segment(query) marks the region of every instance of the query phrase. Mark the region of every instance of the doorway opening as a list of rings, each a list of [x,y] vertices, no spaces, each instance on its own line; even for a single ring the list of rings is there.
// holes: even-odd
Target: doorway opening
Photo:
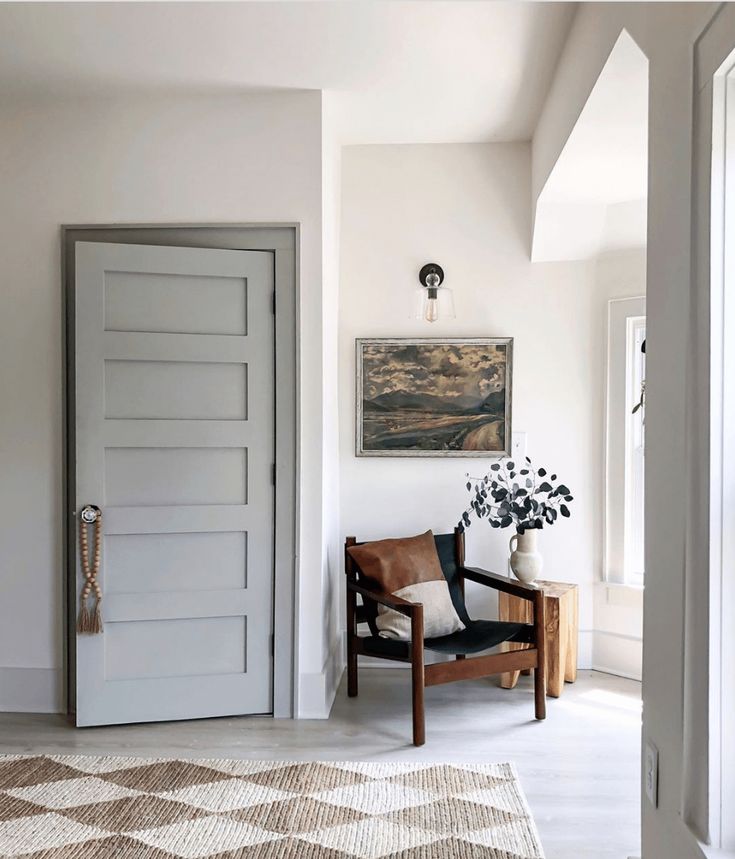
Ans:
[[[598,429],[600,469],[596,525],[601,538],[598,568],[590,571],[591,628],[587,632],[590,665],[595,671],[635,681],[627,690],[635,699],[636,728],[640,726],[645,578],[645,376],[648,174],[649,60],[626,30],[621,31],[539,197],[534,227],[532,259],[539,262],[586,260],[594,266],[594,300],[600,324],[591,341],[579,345],[579,360],[589,362],[599,381],[600,407],[594,418]],[[627,856],[640,854],[640,792],[633,789],[629,808],[620,808],[619,831],[627,837]],[[632,786],[640,783],[640,746],[637,734],[634,744],[621,739],[621,753],[629,767]],[[583,661],[585,633],[580,634],[580,653]]]

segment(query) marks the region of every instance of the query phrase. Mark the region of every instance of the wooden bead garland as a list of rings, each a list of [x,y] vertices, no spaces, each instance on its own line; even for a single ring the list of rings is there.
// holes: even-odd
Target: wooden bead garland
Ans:
[[[80,599],[80,610],[77,623],[77,632],[85,634],[97,634],[102,632],[103,628],[101,613],[102,592],[97,579],[101,562],[102,514],[99,508],[90,506],[82,511],[79,522],[79,529],[81,564],[85,580]],[[94,529],[94,551],[92,564],[89,563],[89,544],[87,528],[91,524]],[[89,609],[88,600],[93,590],[95,595],[95,607],[93,612]],[[84,514],[91,510],[96,513],[96,517],[91,522],[86,520]]]

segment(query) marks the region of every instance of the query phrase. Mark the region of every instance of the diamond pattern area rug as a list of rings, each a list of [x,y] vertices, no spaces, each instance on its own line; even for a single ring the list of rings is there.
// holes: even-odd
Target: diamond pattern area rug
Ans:
[[[341,762],[311,763],[228,760],[187,760],[73,756],[0,756],[0,856],[33,859],[264,859],[543,859],[543,850],[512,764],[470,765]]]

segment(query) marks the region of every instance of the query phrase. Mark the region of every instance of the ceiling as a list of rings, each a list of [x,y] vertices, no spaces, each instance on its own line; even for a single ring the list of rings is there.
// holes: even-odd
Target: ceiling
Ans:
[[[574,3],[493,2],[485,0],[344,0],[301,2],[275,2],[0,3],[0,98],[112,95],[144,92],[233,93],[279,89],[316,89],[334,92],[340,136],[343,143],[413,143],[511,141],[531,138],[574,12]]]
[[[543,190],[545,201],[576,201],[616,203],[646,197],[647,186],[648,80],[648,62],[645,55],[626,31],[622,31],[612,50]]]
[[[648,59],[627,32],[622,30],[574,127],[537,201],[534,226],[532,258],[536,261],[589,258],[605,251],[645,246],[648,151]]]

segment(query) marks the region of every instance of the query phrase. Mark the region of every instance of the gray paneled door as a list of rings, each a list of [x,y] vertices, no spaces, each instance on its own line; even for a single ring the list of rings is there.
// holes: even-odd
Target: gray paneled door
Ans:
[[[76,717],[78,726],[272,712],[274,377],[273,256],[269,252],[76,242],[74,287],[76,511],[91,503],[103,509],[103,540],[101,566],[103,633],[76,636]],[[84,580],[77,547],[77,600]]]

